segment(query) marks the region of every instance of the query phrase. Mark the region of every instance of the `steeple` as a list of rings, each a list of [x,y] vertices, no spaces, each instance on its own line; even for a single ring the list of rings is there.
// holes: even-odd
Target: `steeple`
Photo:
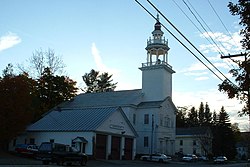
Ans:
[[[168,46],[168,42],[163,36],[164,33],[163,32],[161,29],[161,24],[159,19],[159,15],[157,13],[157,17],[156,22],[154,26],[154,29],[152,33],[153,40],[150,36],[149,39],[147,41],[147,47],[145,48],[147,51],[147,65],[159,64],[160,63],[167,64],[167,62],[168,50],[170,49]]]
[[[168,46],[168,42],[163,35],[164,34],[162,30],[161,29],[161,25],[158,13],[157,16],[156,22],[154,26],[154,30],[152,32],[152,39],[150,36],[147,42],[146,50],[147,52],[147,61],[146,63],[142,63],[142,67],[138,68],[142,71],[142,90],[144,94],[144,100],[147,101],[152,101],[163,100],[169,96],[172,97],[172,74],[176,71],[172,70],[172,68],[173,67],[168,64],[168,50],[170,49]]]

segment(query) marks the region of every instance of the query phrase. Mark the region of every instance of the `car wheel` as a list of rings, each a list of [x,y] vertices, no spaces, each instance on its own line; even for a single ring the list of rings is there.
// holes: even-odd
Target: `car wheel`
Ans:
[[[86,158],[82,158],[81,162],[80,160],[80,165],[82,166],[86,166],[87,162],[87,159]]]
[[[147,158],[145,157],[143,157],[143,161],[147,161]]]
[[[59,159],[61,158],[57,159],[56,164],[59,165],[63,166],[63,159]]]
[[[49,163],[49,161],[42,161],[43,165],[48,165]]]
[[[159,162],[162,163],[163,163],[163,159],[159,159]]]

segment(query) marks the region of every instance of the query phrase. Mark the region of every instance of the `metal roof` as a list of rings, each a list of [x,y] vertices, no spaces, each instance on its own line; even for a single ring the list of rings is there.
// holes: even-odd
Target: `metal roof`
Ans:
[[[59,105],[62,108],[77,108],[96,107],[114,107],[121,106],[119,107],[125,106],[138,105],[142,100],[142,93],[141,89],[135,89],[135,90],[115,91],[110,92],[90,93],[86,93],[80,94],[71,100]]]
[[[97,129],[111,114],[119,109],[118,107],[108,107],[104,108],[96,108],[74,109],[69,109],[53,110],[46,115],[44,117],[28,127],[26,131],[93,131]]]
[[[176,128],[176,135],[179,136],[189,136],[202,135],[206,135],[207,133],[211,133],[211,129],[207,127],[189,127],[187,128]]]

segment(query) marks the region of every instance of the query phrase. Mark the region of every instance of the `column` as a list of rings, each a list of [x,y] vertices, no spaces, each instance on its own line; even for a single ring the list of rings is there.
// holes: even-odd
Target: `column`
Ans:
[[[107,149],[106,154],[106,159],[110,158],[109,157],[110,154],[111,156],[111,147],[112,137],[113,136],[109,135],[107,137],[107,142],[106,151]]]
[[[125,137],[121,137],[120,151],[120,161],[125,155],[125,151],[124,153],[125,147]]]
[[[132,156],[132,160],[134,160],[136,155],[136,138],[134,138],[133,141],[133,147]]]

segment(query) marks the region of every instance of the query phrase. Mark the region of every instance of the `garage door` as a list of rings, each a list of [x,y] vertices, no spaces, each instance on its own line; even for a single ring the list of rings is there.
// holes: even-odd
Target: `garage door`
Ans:
[[[107,136],[105,135],[97,134],[96,137],[96,158],[99,159],[106,159],[106,150]]]
[[[132,156],[133,146],[133,139],[131,138],[125,138],[125,148],[124,153],[126,161],[127,160],[132,160]]]
[[[119,160],[120,158],[120,147],[121,139],[120,137],[112,136],[111,151],[111,158],[115,160]]]

